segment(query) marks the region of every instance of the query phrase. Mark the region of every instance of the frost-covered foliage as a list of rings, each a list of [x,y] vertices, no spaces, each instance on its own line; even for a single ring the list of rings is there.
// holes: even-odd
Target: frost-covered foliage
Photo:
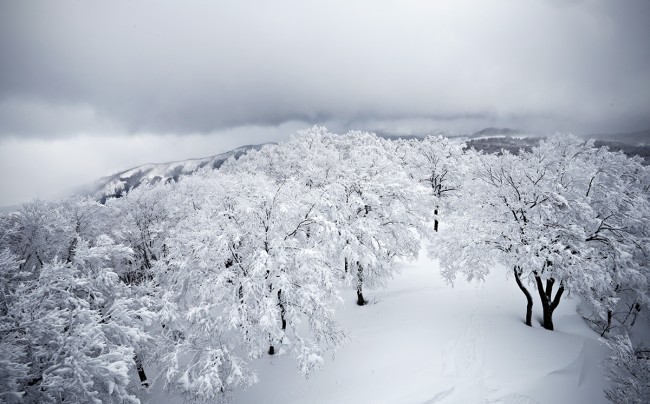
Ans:
[[[502,263],[513,276],[527,300],[526,324],[532,325],[533,294],[538,295],[543,311],[543,327],[553,330],[553,313],[566,292],[582,299],[581,312],[602,336],[620,335],[626,339],[640,314],[648,313],[650,237],[649,171],[639,160],[593,146],[591,142],[567,136],[547,139],[531,150],[513,154],[506,151],[488,155],[470,151],[463,156],[468,170],[458,197],[448,215],[443,217],[449,224],[441,234],[437,234],[431,248],[431,254],[439,258],[445,275],[451,282],[459,272],[469,279],[483,279],[495,263]],[[611,345],[623,365],[631,360],[619,340]],[[623,377],[614,379],[615,389],[624,389]],[[643,368],[648,361],[639,359],[635,363]],[[642,343],[644,338],[634,338],[635,344]]]
[[[390,156],[402,166],[410,177],[427,188],[433,200],[434,207],[433,211],[434,231],[438,231],[439,225],[439,211],[448,210],[453,202],[453,198],[461,188],[467,167],[463,160],[463,153],[464,143],[452,140],[442,136],[429,136],[421,140],[414,139],[389,142],[389,147],[392,143]]]
[[[127,197],[121,198],[109,199],[106,203],[112,217],[112,227],[122,243],[129,246],[133,250],[129,264],[120,271],[119,275],[128,284],[138,284],[145,283],[152,278],[152,268],[155,262],[166,253],[164,241],[170,228],[172,228],[175,222],[169,212],[171,208],[168,204],[168,197],[172,186],[168,184],[161,184],[157,186],[144,185],[132,190]]]
[[[169,197],[170,216],[178,219],[165,242],[167,252],[156,268],[157,283],[161,286],[164,306],[161,316],[166,384],[205,400],[224,398],[234,389],[254,383],[255,377],[246,365],[249,360],[265,354],[285,353],[296,358],[300,371],[306,376],[336,350],[344,338],[343,332],[332,316],[339,301],[337,285],[342,281],[354,286],[363,303],[362,286],[379,286],[395,272],[395,257],[409,258],[417,255],[428,217],[426,208],[427,192],[407,175],[389,156],[386,144],[372,134],[352,133],[344,136],[330,134],[321,128],[312,128],[284,144],[268,146],[226,163],[219,171],[207,171],[181,181]],[[213,370],[206,374],[206,366]]]
[[[184,217],[172,231],[168,243],[169,252],[158,273],[159,283],[165,291],[163,297],[166,306],[161,318],[167,353],[162,360],[172,363],[165,376],[168,385],[181,381],[181,387],[203,399],[212,399],[235,388],[248,385],[255,381],[255,376],[244,366],[248,359],[258,357],[270,350],[287,351],[297,358],[302,372],[306,374],[320,362],[326,348],[335,349],[341,341],[342,333],[332,316],[337,297],[329,257],[319,245],[331,239],[332,227],[313,207],[319,193],[306,190],[296,181],[286,180],[278,184],[262,175],[255,176],[243,173],[236,176],[219,172],[211,172],[181,182],[174,206],[185,211]],[[298,325],[304,321],[308,326],[308,332]],[[209,364],[212,371],[206,374],[203,370]]]
[[[43,402],[138,402],[137,397],[129,389],[130,371],[134,366],[134,350],[150,339],[143,327],[153,319],[153,313],[148,308],[149,302],[146,297],[134,295],[128,286],[121,281],[114,269],[127,264],[133,251],[128,247],[117,243],[107,234],[95,234],[94,229],[108,229],[100,219],[105,208],[89,200],[81,199],[57,204],[38,202],[24,206],[22,210],[2,219],[10,225],[3,228],[1,261],[2,309],[0,320],[0,349],[4,353],[0,362],[4,398],[8,401]]]
[[[246,388],[258,380],[250,362],[266,354],[291,356],[302,373],[307,376],[344,343],[345,333],[335,320],[342,285],[355,289],[359,306],[366,304],[363,290],[384,285],[397,271],[396,259],[415,259],[424,239],[430,239],[430,253],[439,258],[444,275],[452,282],[459,273],[470,279],[483,279],[496,262],[504,264],[527,299],[526,324],[531,325],[534,289],[543,308],[545,328],[553,329],[552,313],[566,293],[582,298],[582,313],[602,337],[611,338],[613,358],[607,365],[614,384],[609,396],[635,400],[647,394],[647,358],[638,354],[644,338],[637,325],[650,313],[648,270],[650,223],[650,169],[636,160],[571,137],[554,137],[519,153],[484,154],[465,149],[462,143],[439,136],[416,140],[385,140],[364,131],[338,135],[316,126],[281,144],[266,146],[226,162],[219,170],[202,170],[175,183],[144,186],[103,204],[82,197],[56,203],[36,201],[25,205],[16,213],[0,215],[0,400],[11,402],[137,402],[141,390],[158,381],[191,401],[226,402],[234,390]]]
[[[11,304],[13,276],[21,263],[7,249],[0,251],[0,305],[0,325],[2,332],[0,339],[0,398],[6,402],[19,402],[24,393],[22,387],[29,376],[29,366],[26,359],[27,352],[20,335],[13,330],[7,316]]]
[[[605,367],[608,377],[612,383],[612,387],[605,391],[606,396],[611,402],[624,404],[631,403],[639,404],[648,402],[650,395],[650,350],[646,348],[634,348],[632,343],[627,336],[618,336],[607,342],[611,350],[612,354],[605,359]]]
[[[399,159],[393,142],[379,139],[376,135],[362,132],[351,132],[345,135],[334,135],[319,126],[300,133],[288,142],[247,154],[235,164],[224,167],[224,171],[237,172],[243,170],[251,173],[266,172],[277,182],[292,179],[300,182],[307,189],[320,195],[313,208],[336,229],[335,236],[320,248],[329,248],[329,255],[336,261],[340,276],[356,289],[358,305],[366,304],[363,296],[363,287],[376,287],[382,285],[395,274],[395,258],[414,258],[418,253],[422,235],[428,235],[433,201],[427,197],[429,190],[403,168],[407,161]]]
[[[609,333],[622,334],[629,332],[640,312],[647,315],[650,310],[649,294],[650,290],[649,268],[650,250],[650,171],[647,166],[642,166],[640,160],[626,158],[622,153],[610,153],[602,148],[595,152],[590,165],[583,164],[590,180],[584,203],[588,206],[583,209],[575,222],[585,228],[586,240],[585,245],[600,263],[600,271],[609,283],[609,288],[603,289],[595,285],[588,285],[583,292],[592,304],[591,316],[587,316],[598,331],[604,336]]]
[[[449,279],[459,272],[470,278],[482,278],[495,262],[499,262],[511,271],[528,300],[527,323],[531,322],[532,297],[525,284],[532,283],[537,290],[544,313],[544,327],[553,329],[552,314],[565,291],[583,298],[596,315],[605,318],[621,300],[642,304],[647,297],[647,258],[649,209],[647,191],[647,169],[636,160],[602,149],[593,149],[593,144],[570,137],[555,137],[542,142],[530,152],[511,154],[505,151],[499,155],[468,153],[470,174],[466,180],[463,195],[449,219],[452,225],[433,245],[433,253],[439,257]]]
[[[428,235],[433,203],[430,184],[423,184],[405,168],[411,162],[398,159],[392,143],[367,133],[332,134],[316,126],[285,143],[253,151],[238,161],[231,160],[219,171],[204,170],[176,184],[160,184],[141,187],[102,205],[82,197],[59,203],[35,202],[24,205],[18,213],[2,216],[2,351],[7,353],[1,363],[6,400],[47,401],[136,401],[137,388],[129,383],[135,370],[143,383],[150,383],[144,368],[155,359],[165,385],[197,401],[227,400],[230,391],[251,385],[257,379],[247,363],[264,354],[286,354],[296,358],[300,371],[306,376],[338,348],[346,336],[334,319],[340,283],[354,286],[360,304],[365,304],[362,288],[383,285],[395,272],[394,259],[416,257],[423,237]]]

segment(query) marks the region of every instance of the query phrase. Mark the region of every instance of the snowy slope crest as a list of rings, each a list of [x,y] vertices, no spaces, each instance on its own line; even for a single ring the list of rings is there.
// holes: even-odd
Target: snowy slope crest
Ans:
[[[180,177],[189,175],[205,167],[210,167],[217,170],[227,160],[232,157],[237,159],[250,150],[260,148],[264,145],[246,145],[221,154],[208,157],[163,163],[146,164],[117,173],[100,179],[93,185],[91,194],[98,200],[103,202],[112,197],[119,197],[129,191],[143,184],[154,184],[160,181],[169,182],[174,181],[178,181]]]

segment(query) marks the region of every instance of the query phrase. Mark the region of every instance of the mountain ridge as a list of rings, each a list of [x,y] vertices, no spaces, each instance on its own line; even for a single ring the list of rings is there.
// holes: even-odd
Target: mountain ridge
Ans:
[[[143,184],[154,184],[160,181],[177,181],[180,177],[191,174],[207,166],[217,169],[228,159],[232,157],[237,159],[250,150],[258,150],[270,142],[256,145],[245,145],[223,153],[206,157],[160,163],[149,163],[130,168],[99,179],[90,187],[90,191],[85,193],[93,196],[102,203],[112,197],[120,197],[125,193]],[[489,152],[496,152],[503,148],[516,152],[521,148],[527,149],[535,145],[544,135],[535,135],[520,129],[487,127],[470,135],[447,136],[457,138],[468,138],[470,146]],[[639,155],[648,161],[650,157],[648,150],[650,143],[650,128],[648,130],[626,133],[592,134],[579,136],[597,140],[597,146],[607,146],[614,150],[622,150],[629,155]],[[422,139],[427,135],[401,135],[378,132],[378,136],[389,140],[400,139]],[[514,144],[503,144],[507,141]]]
[[[245,145],[226,152],[206,157],[160,163],[147,163],[100,178],[90,188],[90,194],[98,200],[103,203],[109,198],[118,197],[144,184],[154,184],[162,181],[166,182],[177,181],[183,176],[189,175],[207,166],[217,170],[227,160],[231,157],[237,159],[249,151],[259,149],[268,143],[256,145]]]

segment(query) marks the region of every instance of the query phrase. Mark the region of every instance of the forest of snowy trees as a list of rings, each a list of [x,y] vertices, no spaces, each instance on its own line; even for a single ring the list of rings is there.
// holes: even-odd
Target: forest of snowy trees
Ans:
[[[459,277],[480,281],[494,268],[506,268],[514,288],[522,291],[521,324],[532,325],[532,306],[543,308],[543,328],[554,330],[553,312],[567,295],[580,299],[580,314],[611,348],[611,357],[603,364],[613,382],[606,395],[614,402],[642,402],[650,393],[650,355],[635,327],[649,322],[650,169],[637,158],[595,147],[594,143],[566,135],[545,139],[529,151],[486,154],[468,149],[459,141],[441,137],[390,141],[365,132],[334,134],[316,126],[279,145],[268,145],[226,162],[219,170],[206,169],[176,182],[140,186],[123,196],[100,203],[84,196],[57,202],[34,201],[0,217],[0,402],[138,402],[138,391],[158,382],[192,400],[226,402],[233,391],[251,386],[258,379],[249,363],[267,354],[292,356],[301,372],[307,376],[346,342],[346,332],[334,315],[344,293],[353,294],[359,307],[368,303],[363,292],[386,284],[396,273],[396,262],[415,258],[423,248],[440,261],[444,276],[451,284]]]

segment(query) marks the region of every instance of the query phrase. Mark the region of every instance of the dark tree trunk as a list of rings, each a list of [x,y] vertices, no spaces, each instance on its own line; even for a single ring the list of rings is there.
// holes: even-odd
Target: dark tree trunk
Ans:
[[[366,302],[364,299],[361,288],[361,286],[360,284],[357,288],[357,305],[362,306],[366,304]]]
[[[358,268],[357,275],[357,290],[356,288],[357,296],[357,305],[362,306],[366,304],[366,301],[363,296],[363,267],[359,264],[357,264]]]
[[[543,321],[542,326],[548,330],[554,330],[552,314],[559,304],[565,287],[561,284],[556,293],[555,298],[552,297],[552,293],[555,280],[552,278],[548,279],[546,283],[546,289],[544,286],[541,278],[535,273],[535,278],[538,291],[542,305],[543,313]]]
[[[142,249],[143,255],[143,261],[144,259],[143,265],[143,269],[146,270],[151,269],[152,267],[152,265],[149,259],[149,257],[146,248],[143,247]]]
[[[283,333],[286,329],[286,325],[287,325],[285,314],[286,316],[286,310],[281,298],[281,290],[278,290],[278,305],[280,308],[281,321],[282,325],[282,329]]]
[[[533,301],[532,296],[528,290],[523,284],[520,277],[520,271],[521,271],[519,267],[514,267],[514,273],[516,282],[518,286],[525,296],[527,301],[527,306],[525,324],[532,327],[532,313]]]
[[[71,263],[74,257],[74,255],[78,241],[77,236],[75,236],[72,241],[68,249],[68,257],[67,255],[66,263]]]
[[[67,263],[71,263],[74,258],[75,253],[78,242],[78,238],[80,231],[80,224],[77,220],[77,223],[75,229],[75,235],[68,249],[68,255],[66,261]]]
[[[611,327],[613,313],[611,309],[610,308],[607,312],[607,321],[606,325],[603,330],[601,334],[601,337],[603,337],[610,331]]]
[[[630,327],[634,326],[636,320],[641,310],[641,306],[639,303],[635,303],[634,305],[635,311],[632,321],[630,324]]]
[[[281,328],[283,332],[286,331],[287,322],[286,319],[286,310],[284,304],[282,300],[282,295],[281,290],[278,290],[278,305],[280,309],[281,323]],[[275,349],[273,345],[270,345],[268,352],[270,356],[275,354]]]
[[[434,231],[437,232],[438,232],[439,223],[437,219],[438,212],[438,208],[436,207],[434,210],[434,214],[436,218],[435,220],[434,218]]]
[[[434,210],[434,214],[435,218],[434,219],[434,231],[438,233],[439,224],[438,217],[437,219],[438,211],[439,206],[436,206]],[[436,184],[434,188],[436,192],[437,198],[440,199],[441,197],[441,184]]]
[[[140,358],[137,354],[134,354],[134,359],[139,378],[141,382],[141,385],[145,387],[149,387],[149,385],[145,371],[142,362]]]

